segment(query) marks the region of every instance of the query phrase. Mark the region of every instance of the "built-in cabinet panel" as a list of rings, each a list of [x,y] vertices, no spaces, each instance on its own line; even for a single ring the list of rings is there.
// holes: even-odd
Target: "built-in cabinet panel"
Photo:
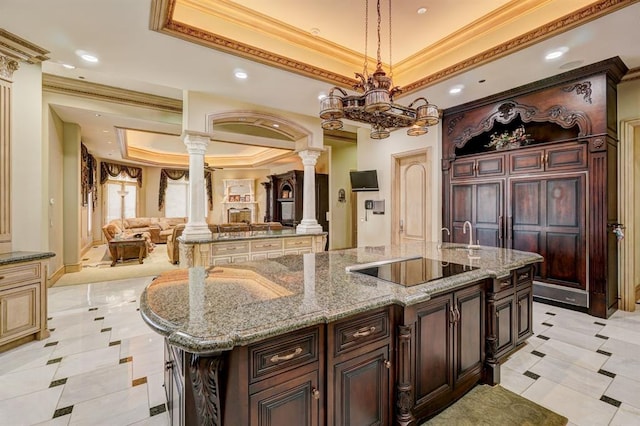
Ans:
[[[473,244],[479,243],[488,246],[502,246],[503,235],[504,205],[504,180],[477,183],[456,183],[451,185],[451,205],[450,209],[452,220],[450,224],[451,241],[461,243],[470,243],[470,237],[469,230],[464,231],[464,222],[469,221],[473,228]]]
[[[538,252],[546,259],[536,270],[535,295],[542,300],[564,303],[567,307],[586,308],[590,314],[605,318],[617,310],[617,245],[612,230],[617,222],[617,130],[615,126],[617,84],[628,69],[619,57],[615,57],[482,99],[447,109],[443,114],[443,206],[443,225],[454,229],[453,241],[466,242],[459,232],[460,223],[469,220],[475,228],[481,245],[495,245]],[[479,223],[476,216],[482,205],[493,211],[496,202],[490,197],[479,197],[474,188],[497,179],[504,180],[502,223],[497,238]]]

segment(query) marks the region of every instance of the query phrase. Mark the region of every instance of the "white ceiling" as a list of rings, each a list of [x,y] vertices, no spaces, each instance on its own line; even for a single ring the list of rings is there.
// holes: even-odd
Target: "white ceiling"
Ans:
[[[286,111],[318,116],[318,95],[332,87],[328,83],[279,69],[150,30],[151,0],[0,0],[0,27],[50,51],[50,59],[42,64],[43,72],[177,99],[181,99],[183,90],[198,91]],[[491,62],[422,89],[398,100],[401,104],[423,95],[442,109],[454,106],[614,56],[620,56],[629,68],[640,68],[640,3],[631,2],[630,6]],[[522,3],[528,0],[446,0],[396,0],[394,4],[393,37],[394,57],[403,58],[501,6]],[[354,0],[236,0],[235,3],[297,26],[303,31],[320,30],[319,36],[361,52],[364,43],[362,3]],[[119,159],[120,155],[115,128],[129,128],[177,135],[182,131],[180,123],[119,114],[95,116],[95,111],[57,104],[54,108],[64,121],[79,123],[85,143],[95,155]],[[568,47],[568,53],[557,61],[544,61],[544,54],[557,47]],[[95,54],[101,60],[96,64],[86,63],[75,53],[81,50]],[[234,79],[234,69],[244,69],[250,77],[245,80]],[[459,95],[449,95],[448,90],[455,85],[464,85],[464,89]],[[428,7],[425,15],[416,15],[417,6]],[[76,69],[66,70],[61,63],[74,64]],[[566,5],[580,0],[560,0]],[[383,41],[383,57],[387,55]]]

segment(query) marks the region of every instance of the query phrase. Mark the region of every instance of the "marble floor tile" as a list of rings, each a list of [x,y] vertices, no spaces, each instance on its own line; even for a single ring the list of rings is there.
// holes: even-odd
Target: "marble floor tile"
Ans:
[[[157,352],[163,352],[164,348],[164,340],[162,336],[154,332],[149,331],[149,333],[136,336],[126,339],[122,339],[120,345],[120,357],[124,358],[128,356],[134,356],[137,354],[154,351]]]
[[[66,415],[57,417],[41,423],[39,423],[35,426],[67,426],[69,423],[71,417],[71,413]]]
[[[582,333],[556,326],[550,327],[544,332],[544,336],[580,347],[593,351],[597,351],[604,342],[606,340],[594,336],[590,336]]]
[[[603,334],[601,332],[605,326],[595,324],[596,320],[590,321],[582,316],[564,315],[556,315],[545,322],[554,326],[584,334],[590,336],[594,336],[597,334]]]
[[[612,378],[556,358],[549,356],[545,356],[537,363],[529,368],[530,371],[542,377],[563,385],[595,399],[599,399],[607,388],[612,383]]]
[[[104,348],[108,347],[110,339],[110,333],[97,332],[98,333],[72,338],[62,339],[58,341],[51,356],[52,358],[63,357],[78,353],[85,352],[96,349]]]
[[[164,372],[162,371],[157,373],[151,374],[147,376],[147,382],[149,402],[149,406],[152,407],[160,405],[166,403],[166,397],[164,385]]]
[[[128,425],[142,420],[150,416],[149,412],[147,392],[147,385],[141,385],[110,394],[74,405],[69,425],[90,425],[94,426],[101,425],[109,426],[118,425]]]
[[[133,358],[133,379],[135,379],[148,376],[152,374],[164,371],[164,353],[161,351],[152,351],[136,354]]]
[[[99,334],[103,328],[101,320],[92,320],[88,321],[80,322],[64,327],[54,329],[51,334],[49,341],[60,341],[60,340],[76,338],[86,336]]]
[[[569,421],[581,426],[598,426],[607,425],[616,413],[617,408],[598,399],[591,398],[582,393],[542,377],[538,380],[522,393],[522,396],[568,418]]]
[[[521,374],[528,370],[534,365],[542,359],[537,356],[530,353],[524,352],[518,352],[512,356],[506,361],[502,365],[507,367],[511,369],[516,372]]]
[[[63,388],[58,386],[20,396],[13,398],[0,401],[0,418],[3,425],[13,426],[30,425],[43,422],[52,419],[55,408]]]
[[[619,340],[625,341],[629,343],[636,343],[640,342],[640,323],[633,329],[627,326],[622,327],[616,324],[616,325],[608,324],[610,325],[605,326],[599,334],[612,338]]]
[[[634,407],[635,409],[640,410],[640,382],[626,377],[622,375],[617,375],[613,380],[611,384],[604,393],[606,396],[621,402],[626,403]],[[640,419],[637,420],[640,424]]]
[[[640,341],[633,343],[613,338],[610,338],[604,342],[600,349],[624,358],[628,358],[632,359],[639,356],[640,352]]]
[[[40,342],[31,342],[21,347],[7,352],[0,355],[0,375],[23,370],[40,367],[46,365],[52,354],[55,349],[53,346],[43,348]]]
[[[168,413],[164,412],[157,415],[153,416],[132,424],[131,426],[170,426],[170,421]]]
[[[636,356],[632,358],[617,355],[615,352],[603,366],[602,369],[616,374],[620,374],[636,381],[640,381],[640,354],[636,354]]]
[[[503,365],[500,372],[500,385],[506,389],[517,394],[520,394],[535,382],[535,380],[527,376],[508,367]]]
[[[100,368],[119,364],[119,348],[115,346],[98,349],[71,355],[63,358],[55,375],[54,379],[68,378],[75,375],[85,373]]]
[[[59,365],[52,364],[39,367],[22,370],[0,376],[0,400],[3,400],[31,393],[36,391],[48,389],[53,376]]]
[[[536,348],[537,351],[553,357],[585,368],[589,370],[597,372],[609,358],[608,356],[557,340],[551,339],[546,341]]]
[[[609,426],[632,426],[640,424],[640,409],[631,406],[627,404],[623,403],[618,409],[613,419],[609,424]]]
[[[123,325],[112,329],[111,336],[112,340],[121,340],[128,339],[139,336],[148,334],[152,329],[144,323],[143,323],[141,318],[127,325]]]
[[[77,404],[81,402],[100,397],[132,387],[132,367],[130,362],[116,365],[90,371],[86,373],[76,375],[68,378],[58,404],[56,408],[61,408]]]

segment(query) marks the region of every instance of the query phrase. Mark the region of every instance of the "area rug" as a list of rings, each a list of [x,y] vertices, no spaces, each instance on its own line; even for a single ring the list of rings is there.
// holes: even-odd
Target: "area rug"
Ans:
[[[143,264],[139,264],[137,259],[128,260],[124,262],[119,262],[111,268],[111,258],[106,244],[90,248],[90,250],[83,256],[83,266],[82,271],[64,274],[52,287],[56,287],[133,278],[138,278],[157,275],[165,271],[179,269],[179,266],[171,264],[168,259],[165,244],[156,245],[155,249],[145,258]]]
[[[475,426],[479,425],[504,426],[536,426],[540,425],[551,426],[562,426],[568,424],[568,419],[562,416],[499,386],[477,385],[462,398],[437,416],[422,424],[422,426]]]

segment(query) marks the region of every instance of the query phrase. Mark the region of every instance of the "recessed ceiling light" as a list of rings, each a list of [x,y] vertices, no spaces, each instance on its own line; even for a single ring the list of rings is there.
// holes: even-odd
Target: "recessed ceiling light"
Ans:
[[[310,33],[315,36],[319,35],[320,33],[320,29],[314,27],[310,29]]]
[[[417,9],[417,13],[421,15],[421,14],[425,14],[427,11],[428,10],[424,7],[419,7],[421,8]]]
[[[461,93],[464,87],[465,86],[460,84],[452,87],[449,91],[450,95],[451,93],[452,95]]]
[[[75,69],[76,67],[74,65],[63,63],[62,66],[67,69]]]
[[[107,129],[103,130],[103,133],[108,133],[109,131],[110,130],[105,130]]]
[[[96,56],[89,54],[85,53],[80,56],[83,60],[88,61],[86,62],[96,63],[98,62],[98,58]]]
[[[102,115],[98,113],[95,113],[96,118],[97,117],[100,117]]]
[[[246,79],[248,78],[248,74],[245,71],[241,70],[236,70],[234,73],[235,77],[238,79]]]
[[[545,60],[553,60],[559,58],[565,54],[569,49],[566,47],[560,47],[562,48],[555,49],[546,53],[545,58]]]
[[[107,144],[111,144],[112,142],[111,141],[107,141]]]
[[[584,61],[580,60],[575,60],[577,61],[573,61],[562,64],[559,68],[562,69],[571,69],[576,68],[582,65]]]

